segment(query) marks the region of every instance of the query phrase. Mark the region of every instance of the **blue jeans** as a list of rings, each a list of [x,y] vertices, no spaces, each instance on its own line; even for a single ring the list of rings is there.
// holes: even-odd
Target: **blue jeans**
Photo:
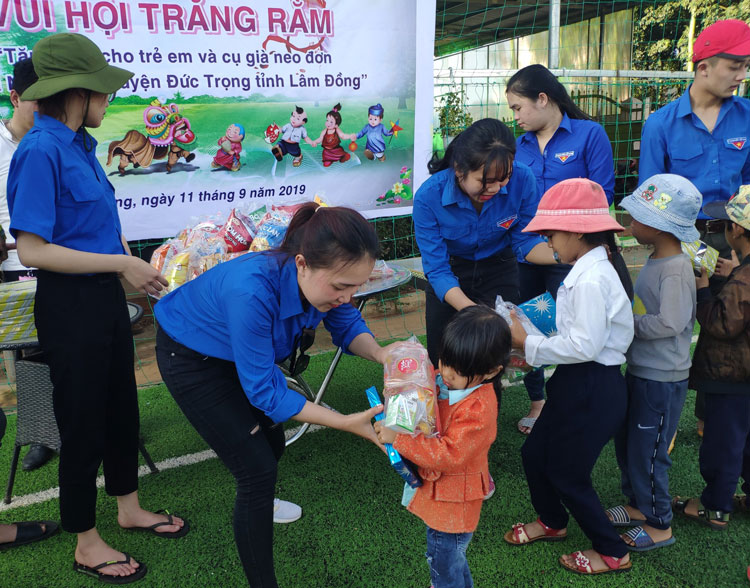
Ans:
[[[433,588],[473,588],[473,582],[466,557],[466,551],[474,533],[452,533],[440,532],[427,526],[427,551],[426,555],[430,571],[430,576]]]
[[[686,396],[688,381],[662,382],[640,378],[628,372],[626,378],[629,402],[626,424],[615,438],[616,455],[621,472],[621,483],[623,494],[628,498],[629,504],[642,512],[650,526],[663,530],[670,528],[672,517],[671,498],[669,492],[668,471],[672,463],[668,453],[668,448],[677,427]]]

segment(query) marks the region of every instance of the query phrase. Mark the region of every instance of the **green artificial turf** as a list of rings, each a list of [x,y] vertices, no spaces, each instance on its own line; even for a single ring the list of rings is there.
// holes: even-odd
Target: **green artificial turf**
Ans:
[[[279,584],[284,587],[359,587],[427,588],[430,583],[424,556],[425,532],[423,523],[400,506],[402,483],[377,448],[362,440],[337,431],[327,430],[307,434],[287,450],[279,470],[278,496],[303,506],[303,519],[290,525],[275,525],[275,559]],[[477,587],[548,586],[624,586],[655,587],[747,585],[745,571],[749,562],[750,515],[735,515],[727,532],[716,531],[677,517],[673,523],[677,544],[651,553],[633,555],[633,571],[587,579],[563,570],[556,561],[561,553],[591,547],[577,525],[571,520],[567,542],[513,547],[505,544],[501,536],[516,522],[534,520],[519,454],[524,438],[516,429],[516,421],[527,413],[528,399],[523,385],[506,389],[499,419],[499,436],[490,453],[490,468],[497,486],[496,495],[483,506],[482,518],[467,554]],[[98,528],[105,540],[147,563],[150,572],[137,586],[230,587],[246,585],[233,541],[231,519],[234,494],[233,480],[217,459],[142,477],[139,489],[143,506],[155,509],[166,507],[188,518],[193,528],[184,539],[170,540],[122,530],[116,524],[116,502],[99,491]],[[100,583],[71,571],[75,537],[64,533],[44,542],[0,553],[0,585],[19,587],[96,586]],[[142,429],[149,449],[156,461],[207,449],[182,415],[163,386],[140,391]],[[363,390],[372,384],[382,388],[382,367],[357,358],[344,357],[323,401],[346,413],[367,408]],[[697,461],[699,442],[692,417],[694,396],[691,391],[684,410],[673,456],[671,487],[673,494],[696,496],[703,488]],[[605,506],[620,504],[619,475],[611,443],[598,462],[592,478]],[[56,486],[55,462],[35,472],[18,472],[14,495],[23,495]],[[0,521],[58,518],[57,499],[1,513]],[[332,354],[314,356],[305,375],[314,389],[319,385]],[[1,472],[7,472],[15,430],[15,417],[9,417],[9,428],[0,451]]]

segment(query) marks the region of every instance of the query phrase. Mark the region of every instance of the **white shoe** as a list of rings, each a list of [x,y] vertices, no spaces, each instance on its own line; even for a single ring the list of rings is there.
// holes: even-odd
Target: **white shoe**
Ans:
[[[274,501],[274,512],[273,523],[290,523],[296,521],[302,517],[302,511],[301,507],[293,503],[276,498]]]

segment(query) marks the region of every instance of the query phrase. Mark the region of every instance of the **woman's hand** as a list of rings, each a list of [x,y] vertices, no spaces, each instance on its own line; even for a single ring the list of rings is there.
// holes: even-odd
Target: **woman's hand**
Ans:
[[[372,420],[376,415],[381,413],[383,409],[383,405],[378,405],[365,411],[354,413],[347,415],[347,424],[342,429],[366,439],[374,443],[385,453],[385,449],[379,441],[372,424]]]
[[[155,296],[168,284],[167,280],[153,267],[148,263],[140,258],[129,256],[123,256],[124,260],[123,269],[119,272],[121,276],[140,292],[150,295]]]
[[[378,439],[382,444],[388,443],[392,443],[397,439],[398,433],[387,427],[385,425],[382,421],[374,422],[374,429],[376,433]]]
[[[511,311],[511,317],[512,321],[510,327],[513,348],[523,349],[527,338],[527,334],[524,328],[521,324],[516,311]]]
[[[385,346],[380,347],[380,349],[377,355],[377,361],[383,365],[385,365],[386,362],[391,349],[403,343],[402,341],[397,341],[392,343]]]

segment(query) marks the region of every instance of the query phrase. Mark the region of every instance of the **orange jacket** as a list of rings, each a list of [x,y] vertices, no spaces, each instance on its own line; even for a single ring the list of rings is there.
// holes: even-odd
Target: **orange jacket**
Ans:
[[[419,435],[414,437],[404,434],[398,435],[393,445],[401,455],[416,464],[423,483],[417,490],[407,509],[419,517],[431,528],[442,532],[453,533],[474,532],[478,523],[483,499],[489,489],[488,452],[497,435],[497,402],[492,384],[485,384],[451,407],[448,400],[438,400],[442,433],[441,437],[429,438]]]

